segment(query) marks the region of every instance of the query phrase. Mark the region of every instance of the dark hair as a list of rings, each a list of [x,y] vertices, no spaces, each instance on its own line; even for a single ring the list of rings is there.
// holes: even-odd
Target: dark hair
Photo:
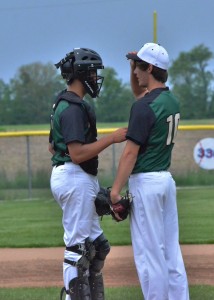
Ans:
[[[67,85],[71,85],[74,81],[75,78],[73,77],[68,80],[67,81]]]
[[[149,67],[149,63],[148,63],[144,61],[136,61],[135,64],[135,66],[140,67],[138,68],[144,71],[146,71]]]
[[[166,82],[168,78],[168,74],[167,70],[164,70],[160,68],[153,65],[151,66],[153,66],[152,71],[151,73],[156,80],[160,82],[164,83]],[[150,64],[144,61],[140,62],[137,62],[135,63],[141,70],[146,71],[149,67]]]
[[[166,82],[168,78],[168,74],[167,70],[164,70],[153,65],[153,68],[151,73],[156,80],[161,82],[164,83]]]

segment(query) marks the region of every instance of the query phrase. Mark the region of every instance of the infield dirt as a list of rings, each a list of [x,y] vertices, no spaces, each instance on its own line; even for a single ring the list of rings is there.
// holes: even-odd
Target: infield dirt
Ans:
[[[62,265],[64,250],[64,248],[59,247],[57,248],[45,248],[37,249],[33,248],[29,249],[0,249],[0,262],[1,266],[0,271],[0,288],[5,287],[63,287],[62,276]],[[103,273],[104,273],[105,287],[128,286],[139,286],[139,284],[135,268],[131,246],[119,246],[117,247],[112,247],[111,251],[107,258]],[[183,245],[181,246],[189,282],[190,285],[202,284],[203,285],[214,285],[214,245]]]

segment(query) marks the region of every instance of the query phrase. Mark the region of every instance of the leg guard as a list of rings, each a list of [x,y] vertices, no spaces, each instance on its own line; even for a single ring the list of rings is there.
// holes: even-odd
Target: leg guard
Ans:
[[[95,255],[95,247],[93,243],[91,242],[89,238],[85,239],[85,244],[77,244],[70,247],[66,247],[67,252],[68,251],[77,253],[81,255],[80,259],[77,261],[75,261],[65,258],[64,261],[66,263],[77,268],[78,277],[76,277],[70,280],[69,285],[69,289],[65,291],[67,295],[70,295],[71,299],[78,300],[91,300],[89,283],[88,280],[88,272],[90,264],[90,261],[92,261]],[[66,289],[62,290],[61,295],[61,299],[65,290]]]
[[[60,300],[63,300],[63,296],[65,292],[66,294],[66,290],[64,286],[61,290],[60,295]]]
[[[96,274],[94,273],[89,276],[89,282],[91,294],[91,300],[103,300],[105,299],[104,294],[104,286],[102,273],[98,273]]]
[[[104,265],[104,262],[107,255],[110,251],[110,245],[108,241],[102,233],[93,243],[95,247],[96,252],[95,256],[91,262],[89,270],[89,281],[91,292],[92,300],[103,300],[105,299],[104,294],[104,290],[103,277],[101,271]]]
[[[64,286],[61,290],[60,295],[60,300],[69,300],[67,299],[71,300],[69,293],[69,289],[67,292]]]
[[[69,283],[69,294],[72,300],[91,300],[90,288],[89,285],[88,278],[86,275],[82,277],[77,277],[72,279]]]

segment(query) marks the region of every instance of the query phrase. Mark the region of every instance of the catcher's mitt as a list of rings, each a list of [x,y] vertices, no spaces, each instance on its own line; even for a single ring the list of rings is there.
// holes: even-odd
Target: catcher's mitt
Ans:
[[[99,192],[95,200],[96,211],[99,216],[110,215],[112,215],[113,219],[117,221],[118,222],[122,221],[126,219],[130,211],[131,204],[132,200],[132,198],[131,194],[127,191],[125,195],[116,204],[112,204],[110,196],[110,192],[111,192],[110,188],[107,188],[101,187]],[[120,217],[118,219],[117,215],[118,216]]]

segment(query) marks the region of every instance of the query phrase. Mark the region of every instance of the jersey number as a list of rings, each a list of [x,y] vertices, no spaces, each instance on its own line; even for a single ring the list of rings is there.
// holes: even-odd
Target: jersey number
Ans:
[[[178,124],[180,119],[180,113],[178,113],[174,115],[170,115],[167,119],[168,124],[169,122],[169,128],[167,140],[166,144],[169,145],[173,143],[174,143],[176,135],[177,135]]]

